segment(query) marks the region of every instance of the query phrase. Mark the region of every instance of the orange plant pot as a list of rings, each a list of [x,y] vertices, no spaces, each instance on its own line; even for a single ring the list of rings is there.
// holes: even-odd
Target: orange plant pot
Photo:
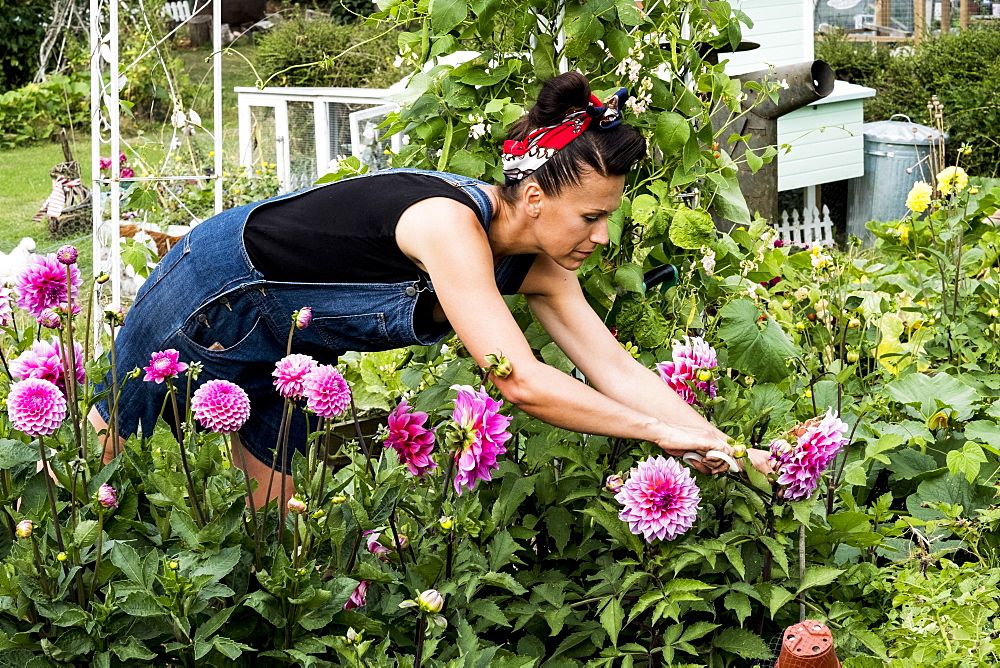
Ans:
[[[832,635],[828,627],[820,622],[812,620],[807,620],[789,627],[784,631],[780,655],[774,668],[840,668],[841,665],[836,655]]]

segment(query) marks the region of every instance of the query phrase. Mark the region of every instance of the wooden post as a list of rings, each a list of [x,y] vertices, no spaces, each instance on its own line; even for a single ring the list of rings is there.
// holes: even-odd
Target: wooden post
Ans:
[[[941,21],[941,34],[946,34],[950,33],[951,23],[951,0],[941,0],[941,13],[940,17]]]
[[[969,4],[970,0],[959,0],[960,12],[960,30],[966,30],[969,26],[969,21],[970,9]]]
[[[876,0],[875,15],[875,21],[876,27],[889,27],[891,24],[891,5],[890,0]]]
[[[914,43],[918,44],[924,39],[926,28],[926,0],[913,0],[913,22],[914,20],[913,31]]]

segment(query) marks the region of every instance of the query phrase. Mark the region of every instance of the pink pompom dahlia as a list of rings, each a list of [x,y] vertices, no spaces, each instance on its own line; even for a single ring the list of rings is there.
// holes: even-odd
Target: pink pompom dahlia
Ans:
[[[238,431],[250,416],[250,401],[246,392],[236,384],[226,380],[217,379],[208,381],[194,392],[191,403],[194,416],[203,427],[217,433],[230,433]]]
[[[698,379],[699,372],[705,372],[718,366],[716,351],[700,337],[684,336],[684,342],[674,341],[673,346],[672,361],[659,363],[655,366],[662,379],[683,399],[689,404],[699,403],[692,387],[696,387],[710,397],[716,397],[716,388],[713,381]]]
[[[321,417],[328,418],[336,417],[343,413],[350,403],[350,390],[346,381],[337,369],[330,365],[319,365],[303,378],[303,394],[307,401],[307,407]]]
[[[55,384],[60,390],[65,391],[64,363],[58,338],[52,337],[48,341],[37,340],[19,356],[10,362],[10,371],[13,377],[20,379],[37,378],[49,381]],[[83,363],[84,355],[82,346],[74,341],[75,381],[82,384],[86,379]]]
[[[845,434],[849,427],[830,409],[822,418],[814,418],[792,430],[791,436],[797,439],[796,445],[790,448],[784,439],[776,439],[770,444],[771,458],[776,464],[776,469],[779,474],[776,482],[784,488],[782,495],[787,500],[795,501],[808,498],[818,486],[823,473],[831,462],[847,443]]]
[[[16,284],[18,295],[18,305],[28,311],[33,317],[38,318],[45,309],[54,309],[61,303],[71,301],[67,297],[67,272],[71,289],[70,297],[75,301],[82,281],[78,266],[61,264],[54,253],[46,255],[34,255],[16,278]]]
[[[272,375],[275,379],[274,384],[281,396],[287,399],[297,399],[303,397],[305,376],[316,368],[317,364],[311,356],[300,354],[290,354],[277,362]]]
[[[179,353],[176,349],[167,349],[167,350],[155,352],[152,355],[148,366],[143,368],[146,373],[143,379],[145,381],[153,381],[160,385],[167,379],[180,374],[188,369],[188,364],[178,361]]]
[[[639,463],[632,471],[623,488],[614,498],[624,506],[619,515],[620,519],[627,522],[632,533],[643,536],[650,543],[655,538],[663,540],[671,540],[684,533],[693,525],[700,502],[699,490],[688,469],[673,458],[656,456]]]
[[[407,401],[403,399],[388,417],[389,434],[384,441],[384,447],[391,447],[396,451],[400,461],[406,464],[413,475],[421,477],[428,471],[438,467],[431,456],[435,445],[435,435],[433,430],[424,426],[428,418],[427,412],[411,411]]]
[[[370,584],[366,581],[360,581],[344,607],[344,609],[348,610],[360,607],[366,605],[366,601],[367,589]]]
[[[8,413],[14,428],[31,436],[45,436],[56,432],[66,416],[67,404],[64,395],[54,383],[38,378],[28,378],[12,384],[7,400]]]
[[[512,436],[507,430],[512,418],[499,414],[502,403],[491,398],[482,387],[478,392],[470,386],[455,386],[451,388],[456,390],[455,408],[452,417],[463,436],[455,455],[454,488],[460,496],[464,488],[472,490],[478,480],[491,480],[491,471],[499,468],[496,462],[497,456],[506,453],[504,445]]]

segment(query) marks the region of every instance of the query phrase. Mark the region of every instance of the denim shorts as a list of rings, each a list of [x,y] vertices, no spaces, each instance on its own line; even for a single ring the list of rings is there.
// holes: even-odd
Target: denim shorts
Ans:
[[[304,283],[267,281],[251,264],[243,242],[243,229],[250,214],[258,207],[333,184],[327,184],[227,210],[197,225],[168,252],[139,290],[115,341],[117,376],[121,388],[118,404],[118,428],[122,437],[136,433],[151,434],[165,401],[166,385],[134,379],[121,383],[126,374],[136,368],[148,366],[152,353],[167,349],[178,350],[180,362],[200,362],[204,367],[191,390],[211,379],[225,379],[240,385],[251,398],[251,415],[239,433],[242,444],[268,467],[273,463],[284,400],[274,388],[272,375],[276,362],[285,356],[293,312],[307,305],[313,309],[311,326],[294,332],[291,352],[311,355],[319,364],[334,364],[344,351],[371,351],[437,343],[451,331],[445,322],[436,332],[414,330],[414,310],[421,291],[434,291],[431,281],[414,267],[414,280],[395,283]],[[485,228],[492,217],[492,204],[475,179],[437,172],[425,172],[460,186],[476,203]],[[292,420],[287,462],[276,467],[290,473],[291,451],[305,451],[307,434],[305,413],[297,405]],[[496,265],[496,283],[502,287],[517,270],[509,257]],[[183,377],[176,382],[182,416],[185,410],[186,381]],[[111,421],[107,398],[96,406],[103,419]],[[354,178],[378,178],[382,172]]]

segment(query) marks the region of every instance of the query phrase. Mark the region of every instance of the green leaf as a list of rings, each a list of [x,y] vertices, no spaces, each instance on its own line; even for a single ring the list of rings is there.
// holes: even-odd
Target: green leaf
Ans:
[[[522,586],[508,573],[489,572],[479,575],[478,579],[481,584],[490,585],[506,589],[517,595],[525,594],[528,591]]]
[[[770,316],[765,317],[763,329],[758,325],[758,320],[762,314],[754,302],[747,299],[741,299],[731,302],[721,309],[722,324],[719,330],[719,339],[726,342],[729,353],[729,363],[731,367],[755,377],[758,381],[777,382],[788,376],[791,371],[784,360],[798,355],[798,351],[781,328]]]
[[[618,639],[619,634],[622,628],[625,614],[621,605],[616,596],[612,596],[604,607],[600,615],[600,621],[602,625],[607,632],[613,646],[617,647]]]
[[[74,533],[74,543],[81,548],[90,546],[96,541],[100,530],[98,520],[84,520],[78,524]]]
[[[188,549],[195,550],[200,548],[201,544],[198,538],[198,530],[194,521],[186,508],[174,508],[170,513],[170,526],[179,538],[184,541]]]
[[[0,469],[10,469],[22,464],[34,462],[40,460],[40,453],[38,448],[14,439],[0,439]]]
[[[245,650],[249,650],[253,651],[254,648],[245,644],[237,642],[225,636],[216,636],[213,640],[213,647],[231,660],[237,659]]]
[[[652,195],[645,193],[636,197],[631,204],[631,216],[636,225],[645,227],[652,217],[656,214],[660,207],[659,200]]]
[[[468,13],[468,8],[465,0],[430,0],[430,4],[431,26],[435,32],[441,34],[449,32],[465,20]]]
[[[939,404],[956,411],[955,419],[962,421],[968,420],[979,402],[979,396],[977,392],[957,378],[946,373],[939,373],[932,376],[915,373],[893,381],[885,386],[888,393],[894,400],[916,409],[925,420],[931,418],[940,410]]]
[[[735,654],[745,659],[772,659],[772,654],[767,645],[759,636],[747,630],[740,628],[728,628],[721,633],[713,640],[713,646]]]
[[[125,661],[133,660],[148,661],[156,657],[156,654],[148,649],[139,639],[131,635],[126,635],[123,639],[117,640],[111,645],[110,649],[120,660]]]
[[[807,568],[797,590],[800,594],[804,590],[825,585],[830,583],[837,579],[845,570],[822,566],[815,566]]]
[[[616,0],[616,6],[619,19],[623,25],[632,27],[641,25],[643,21],[642,17],[634,0]]]
[[[638,266],[634,264],[627,264],[619,267],[615,273],[615,283],[625,289],[631,292],[641,293],[644,291],[643,274],[642,269]]]
[[[206,640],[220,628],[229,618],[236,608],[230,607],[221,610],[216,613],[207,621],[200,624],[197,629],[195,636],[195,641],[202,641]]]
[[[510,624],[506,617],[496,603],[489,599],[477,599],[468,604],[468,609],[473,613],[481,617],[501,626],[509,627]]]
[[[658,116],[654,135],[657,143],[663,152],[668,155],[674,155],[682,151],[690,136],[691,132],[690,121],[676,112],[665,111]]]
[[[751,215],[736,178],[727,178],[716,172],[711,172],[706,175],[708,190],[714,194],[710,204],[719,215],[737,225],[749,225],[751,221]]]
[[[603,508],[592,507],[585,508],[582,512],[592,517],[608,531],[611,536],[621,544],[629,548],[638,555],[642,555],[643,549],[642,544],[637,536],[629,531],[625,523],[618,518],[618,516]]]
[[[986,463],[987,459],[980,445],[972,441],[966,441],[961,450],[952,450],[947,453],[946,460],[949,471],[955,475],[963,474],[970,483],[976,482],[982,464]]]
[[[741,592],[729,592],[724,599],[724,606],[729,609],[733,610],[736,615],[740,625],[749,617],[752,611],[750,601],[748,596]]]
[[[756,155],[753,151],[748,149],[744,154],[747,162],[747,166],[751,169],[751,173],[756,173],[762,166],[764,162],[762,158]]]
[[[152,582],[145,577],[145,573],[141,565],[140,558],[136,550],[126,543],[120,541],[116,541],[113,546],[110,553],[110,559],[115,566],[120,569],[129,581],[133,583],[147,588],[151,588]]]
[[[709,245],[716,239],[716,228],[710,215],[705,211],[698,209],[679,208],[675,212],[669,226],[669,237],[672,243],[680,248],[692,250],[696,250]]]

